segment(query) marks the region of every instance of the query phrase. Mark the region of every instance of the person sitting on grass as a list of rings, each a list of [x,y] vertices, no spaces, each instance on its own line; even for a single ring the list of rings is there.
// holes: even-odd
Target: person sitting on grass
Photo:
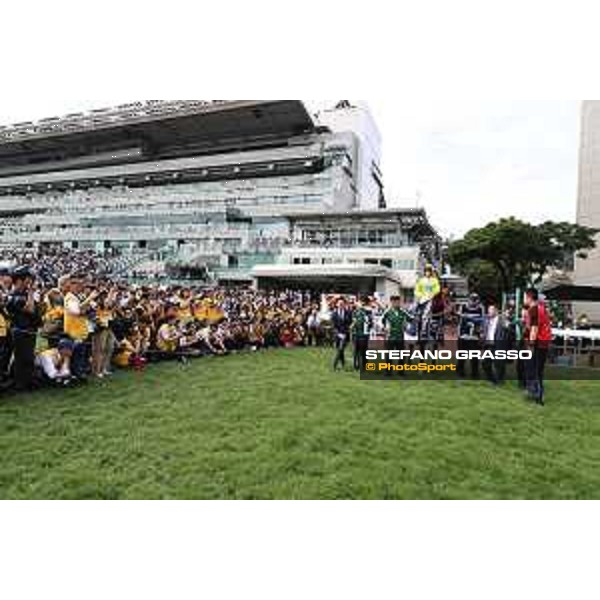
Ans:
[[[228,351],[225,343],[225,339],[223,331],[221,327],[213,324],[210,328],[209,340],[215,354],[222,356],[227,355]]]
[[[253,324],[249,325],[248,332],[248,338],[250,346],[253,351],[257,351],[262,349],[265,345],[265,328],[261,320]]]
[[[115,365],[120,368],[126,368],[131,367],[138,371],[144,369],[147,364],[147,360],[145,356],[146,347],[144,338],[138,326],[134,326],[129,334],[120,342],[115,355],[114,360]]]
[[[179,343],[181,335],[177,326],[177,320],[175,315],[171,314],[163,324],[159,328],[157,333],[156,344],[157,349],[160,353],[160,357],[164,360],[169,360],[177,357],[177,355],[180,345]]]
[[[205,324],[198,329],[196,337],[197,340],[196,345],[204,355],[217,355],[219,356],[227,354],[227,349],[224,344],[222,338],[216,333],[216,327]]]
[[[293,327],[289,323],[285,323],[282,328],[280,335],[280,343],[283,348],[292,348],[294,344],[294,334]]]
[[[71,367],[71,360],[73,355],[75,344],[70,340],[64,339],[59,342],[57,346],[41,352],[36,357],[35,364],[41,376],[43,382],[53,385],[66,385],[72,380]]]
[[[292,321],[293,325],[294,341],[294,345],[299,347],[305,345],[306,331],[301,322],[297,321]]]
[[[185,325],[179,327],[179,354],[181,362],[185,362],[189,358],[201,356],[202,354],[200,335],[201,328],[195,322],[190,322]]]

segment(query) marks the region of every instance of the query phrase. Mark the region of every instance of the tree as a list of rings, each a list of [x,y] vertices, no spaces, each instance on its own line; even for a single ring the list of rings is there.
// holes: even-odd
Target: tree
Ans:
[[[489,288],[491,278],[495,277],[497,281],[496,292],[509,292],[518,287],[522,288],[539,283],[545,274],[551,269],[564,269],[570,266],[575,256],[585,258],[588,252],[596,247],[595,237],[597,230],[565,222],[547,222],[537,226],[526,223],[511,217],[468,232],[463,239],[451,243],[448,249],[449,264],[457,271],[468,277],[471,283],[485,275],[486,284]]]
[[[470,290],[476,290],[487,303],[492,300],[499,301],[502,296],[502,287],[496,269],[489,261],[475,259],[468,264],[468,270],[464,272],[468,280],[468,285]]]

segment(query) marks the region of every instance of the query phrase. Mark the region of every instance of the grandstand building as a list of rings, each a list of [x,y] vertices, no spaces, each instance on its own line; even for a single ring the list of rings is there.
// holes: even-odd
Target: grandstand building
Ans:
[[[380,163],[381,138],[369,111],[345,101],[313,118],[301,101],[279,101],[149,101],[0,128],[0,246],[38,248],[57,245],[77,249],[91,249],[117,257],[127,271],[139,277],[198,276],[222,284],[244,282],[276,287],[302,285],[392,293],[412,289],[422,261],[437,259],[440,243],[423,210],[387,209]]]

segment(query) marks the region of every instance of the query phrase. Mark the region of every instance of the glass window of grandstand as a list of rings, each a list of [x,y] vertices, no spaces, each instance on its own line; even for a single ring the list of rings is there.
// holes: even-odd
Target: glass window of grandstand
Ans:
[[[350,247],[354,245],[356,240],[356,235],[354,231],[348,230],[342,230],[340,236],[341,245],[344,247]]]
[[[316,231],[304,231],[303,234],[303,242],[309,245],[315,245],[318,243]]]
[[[397,260],[399,261],[395,261],[395,268],[399,270],[404,270],[411,271],[415,269],[415,261],[413,260]]]

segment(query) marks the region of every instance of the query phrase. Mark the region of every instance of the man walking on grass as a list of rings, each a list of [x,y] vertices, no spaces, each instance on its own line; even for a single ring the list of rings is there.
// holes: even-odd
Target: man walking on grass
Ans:
[[[382,323],[387,332],[387,350],[397,351],[401,351],[405,349],[405,329],[407,324],[411,317],[401,306],[401,299],[398,295],[390,298],[390,306],[383,315],[382,319]]]
[[[335,370],[344,369],[346,365],[345,353],[349,342],[351,323],[352,325],[352,313],[344,299],[340,299],[332,315],[332,324],[334,332],[336,354],[333,366]]]
[[[353,315],[352,328],[352,334],[354,347],[353,360],[353,366],[355,371],[361,371],[364,365],[367,350],[369,345],[371,326],[371,315],[367,308],[369,301],[368,297],[359,301]]]

